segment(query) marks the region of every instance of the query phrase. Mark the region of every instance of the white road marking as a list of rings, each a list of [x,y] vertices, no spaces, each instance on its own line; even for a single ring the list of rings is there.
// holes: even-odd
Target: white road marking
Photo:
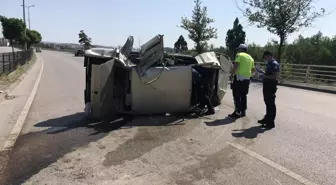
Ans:
[[[17,139],[20,134],[23,127],[28,114],[38,89],[42,75],[44,64],[43,59],[41,56],[37,56],[41,61],[41,68],[37,79],[32,90],[24,107],[21,112],[20,116],[19,116],[17,121],[12,130],[12,131],[7,140],[2,151],[10,151],[14,146]]]
[[[228,144],[233,147],[243,152],[256,159],[257,159],[262,162],[269,165],[270,166],[275,169],[282,172],[296,180],[305,185],[319,185],[317,184],[290,170],[268,159],[253,151],[252,151],[245,147],[241,145],[234,143],[229,142],[227,141]]]

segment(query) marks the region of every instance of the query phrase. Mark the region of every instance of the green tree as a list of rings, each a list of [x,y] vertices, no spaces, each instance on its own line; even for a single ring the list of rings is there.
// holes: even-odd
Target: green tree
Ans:
[[[228,53],[228,49],[222,46],[221,46],[217,48],[214,48],[213,51],[215,52],[225,54],[227,55]]]
[[[175,41],[174,48],[175,52],[180,53],[182,53],[188,50],[188,48],[187,43],[182,35],[181,35],[176,42]]]
[[[239,19],[237,18],[236,18],[233,24],[233,28],[228,30],[227,32],[226,41],[226,45],[228,48],[230,53],[230,57],[234,58],[236,54],[236,47],[237,49],[239,45],[245,43],[246,38],[246,34],[243,30],[243,26],[239,23]]]
[[[24,31],[26,28],[26,27],[24,23],[21,19],[15,18],[9,18],[2,16],[0,16],[0,20],[2,25],[3,30],[2,34],[3,33],[4,38],[8,39],[12,47],[12,51],[14,52],[14,42],[18,41],[17,42],[26,40],[28,38],[23,36],[24,35]]]
[[[319,32],[309,37],[304,37],[300,35],[295,39],[293,43],[288,43],[285,50],[284,50],[282,62],[292,64],[304,64],[321,65],[325,65],[336,66],[336,36],[330,37],[325,36],[320,32]],[[276,53],[278,44],[274,42],[270,42],[263,46],[252,44],[249,45],[249,52],[256,62],[262,61],[261,53],[265,50],[269,50],[273,53]],[[329,73],[325,75],[330,75]]]
[[[42,38],[41,34],[38,31],[34,30],[28,30],[27,28],[26,32],[26,36],[22,35],[19,40],[19,42],[20,44],[27,43],[27,48],[30,48],[32,45],[37,44],[41,42]]]
[[[78,34],[79,36],[79,41],[78,41],[82,46],[83,44],[84,49],[86,50],[92,48],[91,42],[92,42],[91,38],[89,37],[88,36],[84,31],[85,30],[80,30],[80,33]]]
[[[321,8],[321,11],[312,11],[313,7],[312,0],[242,0],[244,4],[250,6],[244,10],[243,9],[244,14],[248,19],[251,23],[256,23],[258,27],[265,27],[270,32],[277,35],[279,37],[278,56],[278,60],[280,61],[282,55],[285,42],[288,36],[303,27],[307,27],[311,26],[316,19],[324,14],[325,10]]]
[[[41,42],[42,38],[41,34],[38,31],[34,30],[26,30],[26,33],[28,37],[29,38],[27,42],[28,43],[28,47],[29,49],[32,45],[36,44],[39,44]]]
[[[186,17],[182,17],[181,23],[180,27],[184,29],[189,32],[188,36],[195,44],[195,49],[197,53],[201,53],[207,50],[207,43],[210,39],[217,38],[217,29],[209,25],[214,22],[214,19],[208,17],[207,8],[206,6],[202,7],[202,1],[200,0],[194,0],[195,5],[193,10],[192,12],[193,14],[190,20]]]
[[[210,51],[214,51],[215,49],[215,48],[214,44],[210,44],[208,50]]]

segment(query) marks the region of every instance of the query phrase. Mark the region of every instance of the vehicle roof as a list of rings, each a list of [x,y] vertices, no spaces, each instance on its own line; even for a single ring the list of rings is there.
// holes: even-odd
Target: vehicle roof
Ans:
[[[178,53],[165,53],[169,56],[173,56],[186,57],[194,58],[194,56],[186,54]]]
[[[91,48],[93,49],[85,50],[85,56],[97,57],[102,58],[111,58],[115,50],[116,49],[106,48]]]

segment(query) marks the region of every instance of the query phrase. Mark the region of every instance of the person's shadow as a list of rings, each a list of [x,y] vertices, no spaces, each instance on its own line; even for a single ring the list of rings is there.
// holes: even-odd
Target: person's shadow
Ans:
[[[255,127],[251,127],[247,129],[243,129],[233,130],[234,132],[232,134],[233,137],[240,138],[244,137],[248,139],[252,139],[257,137],[259,133],[260,134],[264,133],[264,132],[269,130],[270,129],[266,129],[261,126],[253,126]]]
[[[227,125],[232,123],[235,122],[235,119],[234,119],[227,117],[226,118],[218,120],[215,120],[210,122],[206,122],[204,123],[208,126],[216,126]]]

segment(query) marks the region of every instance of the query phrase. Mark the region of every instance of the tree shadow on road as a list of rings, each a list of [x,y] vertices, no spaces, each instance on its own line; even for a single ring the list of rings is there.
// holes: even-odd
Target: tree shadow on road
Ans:
[[[136,126],[170,126],[176,124],[182,125],[180,122],[175,121],[181,118],[172,116],[150,117],[140,117],[129,119],[129,118],[106,122],[93,123],[86,120],[84,113],[78,113],[66,116],[45,121],[35,124],[35,127],[46,127],[46,130],[28,133],[20,136],[17,141],[15,146],[11,152],[8,166],[5,173],[3,178],[7,184],[21,184],[38,172],[53,163],[67,154],[79,148],[87,146],[89,143],[97,141],[103,138],[110,132],[119,129],[123,129]]]
[[[255,127],[251,127],[247,129],[243,129],[233,130],[235,132],[231,134],[233,135],[231,136],[238,138],[243,138],[243,137],[248,139],[252,139],[257,137],[259,133],[260,134],[261,134],[265,132],[266,131],[268,131],[268,129],[266,129],[261,126],[253,126]]]

